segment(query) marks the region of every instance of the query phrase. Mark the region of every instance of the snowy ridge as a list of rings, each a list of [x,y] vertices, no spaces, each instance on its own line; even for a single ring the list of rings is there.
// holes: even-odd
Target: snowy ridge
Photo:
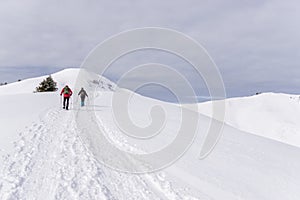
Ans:
[[[299,147],[300,147],[300,125],[299,121],[300,117],[300,96],[298,95],[283,94],[277,93],[263,93],[263,94],[247,97],[226,99],[226,112],[225,123],[243,131],[265,137]],[[207,116],[212,116],[211,111],[211,102],[207,102],[198,104],[199,112]]]
[[[48,74],[47,76],[43,76],[35,78],[26,79],[19,82],[11,83],[7,85],[4,85],[0,87],[0,95],[16,94],[33,93],[41,81],[48,77]],[[66,85],[68,85],[73,89],[75,85],[77,77],[81,69],[77,68],[68,68],[70,69],[65,69],[56,73],[51,74],[52,78],[57,82],[58,92],[60,92],[60,89],[64,87]],[[115,88],[115,84],[106,78],[99,75],[91,84],[99,85],[99,89],[102,90],[112,90]]]

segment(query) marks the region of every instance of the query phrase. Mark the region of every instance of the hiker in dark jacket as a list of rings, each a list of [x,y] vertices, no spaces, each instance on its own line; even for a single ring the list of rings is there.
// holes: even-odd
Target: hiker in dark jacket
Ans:
[[[72,91],[68,86],[67,84],[62,90],[60,94],[62,97],[62,94],[64,94],[63,97],[63,109],[64,109],[68,110],[69,104],[69,100],[72,95]]]
[[[85,88],[81,88],[81,89],[78,94],[80,96],[81,100],[81,106],[84,106],[85,98],[85,97],[89,97],[88,96],[85,90],[83,89]]]

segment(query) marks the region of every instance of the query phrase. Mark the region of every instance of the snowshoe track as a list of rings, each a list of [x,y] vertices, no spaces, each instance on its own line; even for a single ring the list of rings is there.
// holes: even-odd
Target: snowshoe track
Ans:
[[[92,160],[76,134],[72,113],[56,110],[50,110],[42,120],[40,124],[34,124],[26,131],[21,134],[21,139],[15,145],[16,151],[14,155],[5,157],[4,168],[2,174],[6,176],[0,178],[0,199],[115,199],[107,187],[101,183],[102,174],[95,160]]]
[[[169,182],[162,178],[164,176],[163,172],[157,174],[137,175],[116,172],[102,165],[96,160],[91,152],[86,148],[78,134],[74,118],[74,114],[72,110],[69,111],[53,109],[46,112],[39,123],[35,123],[25,131],[20,134],[20,140],[15,143],[15,151],[13,155],[7,155],[4,159],[4,165],[0,177],[0,199],[44,199],[104,199],[114,200],[119,199],[133,200],[140,199],[195,199],[181,195],[171,187]]]

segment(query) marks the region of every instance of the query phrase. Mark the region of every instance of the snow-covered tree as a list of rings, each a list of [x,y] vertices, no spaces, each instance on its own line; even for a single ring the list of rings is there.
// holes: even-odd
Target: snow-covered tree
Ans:
[[[36,92],[47,92],[56,91],[57,89],[56,85],[58,84],[53,80],[54,79],[50,76],[52,75],[50,75],[40,83],[38,87],[36,87]]]

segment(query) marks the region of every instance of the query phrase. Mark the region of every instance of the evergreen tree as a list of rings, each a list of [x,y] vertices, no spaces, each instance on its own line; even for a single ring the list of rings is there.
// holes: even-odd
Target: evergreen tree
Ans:
[[[39,92],[47,92],[56,91],[57,89],[56,84],[57,86],[57,84],[50,75],[50,76],[45,79],[40,83],[38,87],[36,87],[36,91]]]

